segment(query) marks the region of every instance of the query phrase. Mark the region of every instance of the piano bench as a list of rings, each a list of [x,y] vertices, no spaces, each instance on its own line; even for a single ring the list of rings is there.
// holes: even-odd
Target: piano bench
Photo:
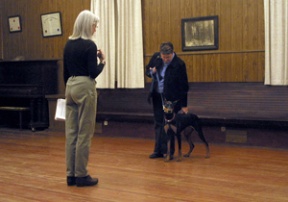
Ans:
[[[29,107],[25,107],[11,106],[0,106],[0,110],[3,111],[18,111],[19,113],[19,125],[21,131],[22,128],[22,113],[25,111],[29,111],[30,109]]]

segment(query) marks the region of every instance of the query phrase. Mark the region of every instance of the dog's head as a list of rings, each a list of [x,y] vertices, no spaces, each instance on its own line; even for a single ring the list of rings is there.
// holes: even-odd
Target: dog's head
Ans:
[[[164,115],[166,120],[170,120],[173,119],[174,115],[174,108],[177,102],[178,101],[171,102],[173,101],[167,101],[165,98],[163,102],[163,107]]]

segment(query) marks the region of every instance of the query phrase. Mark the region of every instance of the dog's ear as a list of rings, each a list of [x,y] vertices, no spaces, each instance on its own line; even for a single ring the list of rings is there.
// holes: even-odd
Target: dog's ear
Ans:
[[[164,96],[163,98],[162,102],[163,100],[163,105],[166,105],[168,101],[167,100]]]
[[[164,96],[164,102],[167,103],[167,100]]]

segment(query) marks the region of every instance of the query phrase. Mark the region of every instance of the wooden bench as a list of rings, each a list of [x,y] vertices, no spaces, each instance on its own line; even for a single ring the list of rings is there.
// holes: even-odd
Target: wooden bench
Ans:
[[[188,102],[189,111],[198,115],[201,119],[204,125],[230,126],[245,127],[264,127],[268,128],[272,127],[279,128],[288,127],[288,108],[286,107],[288,98],[288,89],[284,86],[266,86],[262,83],[222,83],[190,83]],[[99,93],[97,105],[97,118],[99,121],[104,120],[134,121],[148,121],[153,122],[153,116],[152,105],[147,104],[147,96],[149,91],[150,85],[146,85],[145,89],[104,89],[98,90]]]
[[[28,107],[11,106],[10,106],[0,106],[0,110],[3,111],[15,111],[19,112],[19,126],[21,131],[23,126],[23,124],[22,115],[23,117],[22,113],[25,111],[30,111],[30,108]]]
[[[189,101],[189,111],[196,113],[203,120],[204,124],[220,125],[225,126],[256,127],[267,128],[276,127],[274,128],[284,127],[288,127],[288,108],[285,106],[288,99],[288,94],[287,87],[283,86],[267,86],[261,83],[194,83],[190,86]]]

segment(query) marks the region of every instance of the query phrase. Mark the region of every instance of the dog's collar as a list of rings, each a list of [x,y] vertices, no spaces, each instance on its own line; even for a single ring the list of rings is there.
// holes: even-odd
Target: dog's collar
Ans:
[[[165,120],[167,123],[171,123],[175,118],[175,113],[173,113],[173,117],[170,119],[169,120],[165,118]]]

